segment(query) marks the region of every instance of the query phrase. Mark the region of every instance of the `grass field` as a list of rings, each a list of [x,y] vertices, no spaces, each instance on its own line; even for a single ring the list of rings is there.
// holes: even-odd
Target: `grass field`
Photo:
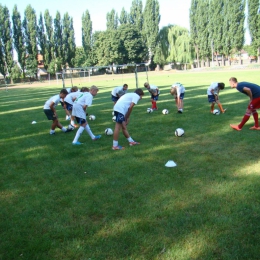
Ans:
[[[248,97],[229,87],[228,80],[231,76],[237,77],[239,81],[248,81],[260,84],[260,70],[230,71],[190,72],[173,73],[165,72],[148,74],[150,83],[159,86],[161,93],[158,103],[159,110],[147,115],[146,110],[150,105],[149,96],[147,90],[143,99],[134,108],[128,128],[132,137],[142,144],[137,147],[129,147],[125,138],[120,134],[119,143],[127,148],[123,151],[111,151],[113,137],[104,135],[104,131],[107,127],[114,128],[112,120],[112,103],[110,93],[113,87],[128,83],[130,93],[136,88],[134,75],[91,78],[89,82],[81,82],[81,85],[97,85],[100,89],[87,113],[96,115],[96,120],[88,122],[94,134],[102,134],[102,138],[94,143],[85,131],[78,140],[85,145],[75,147],[71,144],[76,131],[65,134],[58,129],[55,136],[49,135],[50,124],[43,112],[44,101],[61,90],[61,85],[33,85],[29,87],[4,89],[0,90],[0,117],[1,127],[0,138],[1,156],[0,167],[1,171],[0,190],[0,259],[53,260],[100,260],[104,259],[119,260],[149,259],[178,260],[209,260],[260,259],[260,132],[249,130],[253,123],[252,117],[240,132],[232,130],[228,125],[240,123],[248,103]],[[209,113],[210,106],[207,100],[206,89],[212,81],[224,82],[227,86],[220,94],[220,99],[227,113],[216,116]],[[169,93],[170,85],[176,81],[181,82],[186,88],[183,114],[177,114],[173,98]],[[56,107],[61,121],[66,127],[65,114],[60,105]],[[185,136],[177,138],[173,132],[179,127],[185,129]],[[173,160],[178,166],[171,168],[165,167],[167,160]],[[141,85],[146,81],[146,74],[139,73],[139,81]],[[166,107],[170,113],[164,116],[161,112]],[[38,124],[30,124],[35,120]]]

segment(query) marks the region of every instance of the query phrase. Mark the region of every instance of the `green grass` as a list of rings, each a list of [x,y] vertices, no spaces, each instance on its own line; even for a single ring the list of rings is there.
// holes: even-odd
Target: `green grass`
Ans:
[[[1,156],[0,167],[1,171],[0,188],[0,259],[80,260],[117,259],[127,260],[138,259],[188,260],[237,259],[259,259],[260,245],[260,163],[259,132],[248,130],[253,124],[252,117],[241,132],[233,131],[228,124],[239,123],[249,102],[246,96],[229,87],[228,80],[233,75],[240,81],[260,82],[260,70],[240,71],[212,71],[196,73],[191,72],[169,73],[148,73],[150,83],[160,87],[161,93],[158,104],[159,111],[147,115],[146,110],[150,105],[148,93],[134,108],[128,129],[132,137],[142,144],[137,147],[129,147],[125,138],[120,134],[120,144],[126,146],[125,151],[111,151],[112,137],[103,135],[104,131],[107,127],[114,128],[112,120],[112,102],[110,98],[111,88],[128,82],[130,93],[135,89],[134,76],[115,76],[102,80],[93,78],[86,85],[96,84],[101,89],[87,113],[96,115],[96,120],[88,122],[94,134],[103,134],[102,138],[94,143],[85,131],[79,139],[84,145],[77,147],[71,145],[76,131],[65,134],[58,129],[55,136],[49,136],[50,123],[43,114],[43,104],[51,96],[59,92],[61,85],[32,86],[29,88],[0,90],[0,119],[1,125],[0,142]],[[227,114],[216,116],[211,115],[206,93],[207,88],[212,81],[224,81],[227,87],[219,95],[224,108],[228,108]],[[183,115],[177,114],[174,102],[169,92],[170,85],[178,80],[186,87]],[[59,105],[57,109],[62,124],[67,125],[64,112]],[[174,135],[174,130],[181,126],[185,131],[185,135],[179,138]],[[167,160],[174,160],[178,167],[170,168],[165,167]],[[139,73],[139,82],[141,86],[146,79],[145,74]],[[166,107],[170,113],[164,116],[161,112]],[[38,124],[30,124],[34,119]]]

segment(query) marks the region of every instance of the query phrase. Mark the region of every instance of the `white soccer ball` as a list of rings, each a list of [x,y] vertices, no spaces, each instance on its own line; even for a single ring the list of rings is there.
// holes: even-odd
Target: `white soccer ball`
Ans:
[[[69,124],[67,128],[70,130],[74,130],[75,128],[73,125]]]
[[[111,128],[107,128],[106,130],[105,128],[105,134],[108,135],[113,135],[113,130]]]
[[[175,135],[178,137],[180,137],[184,135],[184,130],[181,128],[177,128],[175,131]]]
[[[112,119],[113,122],[116,122],[116,116],[113,116]]]
[[[94,115],[90,115],[89,118],[89,120],[95,120],[96,118]]]
[[[213,112],[214,115],[219,115],[220,113],[221,112],[217,109],[214,109]]]
[[[147,108],[147,113],[152,113],[153,111],[153,109],[149,108]]]
[[[162,112],[164,115],[168,114],[170,112],[166,109],[163,109]]]

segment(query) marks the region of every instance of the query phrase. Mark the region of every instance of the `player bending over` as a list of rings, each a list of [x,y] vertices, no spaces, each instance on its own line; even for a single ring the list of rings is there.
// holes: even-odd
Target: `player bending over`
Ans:
[[[214,107],[216,102],[222,114],[226,112],[226,109],[223,109],[221,102],[220,104],[219,95],[219,91],[224,89],[225,85],[224,83],[213,82],[210,86],[207,91],[208,99],[209,103],[211,103],[211,108],[210,112],[213,113]]]

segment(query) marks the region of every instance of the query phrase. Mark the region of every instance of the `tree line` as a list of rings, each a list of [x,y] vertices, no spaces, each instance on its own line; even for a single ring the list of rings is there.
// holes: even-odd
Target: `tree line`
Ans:
[[[67,12],[62,16],[58,10],[54,19],[47,10],[37,18],[36,12],[30,4],[25,8],[23,20],[15,4],[11,14],[6,6],[0,5],[0,73],[6,78],[7,76],[13,79],[28,76],[32,77],[36,75],[38,66],[37,59],[38,54],[42,55],[45,68],[51,75],[69,67],[107,66],[113,64],[123,64],[147,62],[152,70],[156,66],[162,66],[168,63],[181,63],[186,64],[193,63],[195,59],[198,67],[209,66],[209,61],[213,59],[213,55],[222,56],[222,63],[236,53],[240,53],[244,46],[245,29],[244,25],[246,0],[192,0],[190,8],[190,30],[176,25],[169,25],[159,29],[160,17],[160,8],[158,0],[147,0],[143,9],[142,0],[133,0],[129,13],[123,8],[119,16],[113,8],[106,16],[106,30],[93,32],[90,13],[87,9],[82,15],[82,47],[76,47],[73,23],[73,19]],[[251,55],[257,55],[260,62],[260,14],[258,16],[259,0],[248,0],[248,22],[252,43],[247,49]],[[14,51],[16,51],[18,63],[13,60]]]

